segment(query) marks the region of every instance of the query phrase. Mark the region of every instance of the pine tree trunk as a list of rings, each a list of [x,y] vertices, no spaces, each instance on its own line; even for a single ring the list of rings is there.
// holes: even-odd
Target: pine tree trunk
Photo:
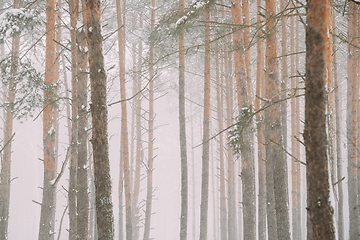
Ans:
[[[282,54],[281,63],[281,80],[280,82],[282,94],[281,95],[281,99],[284,99],[281,103],[281,127],[283,143],[283,147],[286,151],[287,149],[287,101],[284,100],[286,97],[286,93],[288,82],[288,69],[287,46],[287,18],[282,16],[281,21],[281,56]],[[286,14],[286,0],[281,0],[280,3],[280,7],[281,11],[285,11],[284,14]],[[287,155],[285,151],[283,151],[285,161],[287,161]]]
[[[277,55],[277,45],[276,28],[274,16],[276,15],[276,1],[272,0],[266,0],[266,17],[269,21],[266,26],[266,31],[269,35],[266,40],[267,70],[267,97],[272,105],[269,109],[269,123],[270,151],[270,161],[272,161],[274,188],[275,205],[276,213],[276,224],[277,234],[279,239],[290,239],[289,224],[288,197],[288,193],[287,189],[288,185],[287,180],[287,163],[282,150],[278,145],[282,146],[283,144],[281,127],[280,106],[278,102],[280,99],[279,95],[280,91],[279,84],[279,73]]]
[[[53,238],[53,233],[54,227],[50,224],[54,222],[52,219],[55,209],[55,198],[56,194],[55,189],[55,185],[51,182],[56,178],[55,145],[55,129],[54,112],[55,104],[52,103],[56,97],[53,92],[55,83],[55,69],[54,65],[56,57],[54,40],[55,38],[55,0],[46,0],[46,47],[45,70],[45,83],[47,87],[44,93],[43,128],[43,140],[44,162],[44,175],[43,198],[41,208],[41,212],[39,232],[39,240],[47,240]]]
[[[77,35],[76,28],[78,17],[79,8],[79,4],[78,0],[69,1],[71,31],[70,29],[71,37],[71,66],[72,78],[71,82],[72,88],[71,92],[72,94],[71,100],[72,98],[72,116],[71,141],[70,145],[71,149],[70,170],[69,185],[68,195],[69,207],[69,240],[73,240],[77,239],[77,222],[76,199],[76,191],[77,185],[76,181],[77,177],[78,145],[78,88],[77,90],[78,73],[77,44],[76,39]]]
[[[347,83],[348,88],[347,97],[347,138],[348,160],[348,185],[349,207],[349,239],[357,239],[359,235],[358,215],[357,208],[357,149],[357,121],[356,117],[357,113],[357,100],[359,96],[356,87],[358,82],[357,78],[356,61],[357,63],[356,54],[357,49],[353,46],[357,41],[357,15],[356,11],[357,7],[355,3],[349,2],[348,10],[349,14],[348,23],[348,40],[351,45],[349,45],[349,51],[347,67],[348,80]]]
[[[330,204],[329,195],[330,186],[329,181],[329,166],[326,149],[327,140],[326,131],[326,118],[325,114],[326,106],[326,68],[327,44],[329,37],[328,33],[329,29],[330,7],[330,2],[326,0],[309,0],[307,7],[306,49],[306,75],[305,84],[306,88],[305,95],[305,128],[304,135],[306,151],[306,165],[308,213],[310,222],[308,232],[308,239],[335,239],[335,235],[333,223],[332,209]]]
[[[224,147],[224,138],[223,133],[219,133],[219,168],[220,192],[220,240],[227,240],[227,227],[226,196],[225,173]],[[217,80],[217,109],[218,127],[219,131],[222,131],[224,127],[223,120],[223,86],[222,88],[223,82],[223,78],[218,82]],[[223,48],[228,41],[224,39],[224,43]],[[227,48],[222,50],[225,55],[225,49],[227,53]],[[224,75],[227,74],[225,70]],[[223,70],[223,67],[220,68]],[[226,61],[226,59],[223,60]],[[221,64],[224,65],[226,64]]]
[[[142,119],[141,112],[142,108],[141,93],[136,96],[136,113],[135,111],[136,119],[136,157],[134,179],[134,195],[132,204],[133,206],[133,217],[134,215],[133,224],[133,235],[134,240],[139,240],[139,231],[140,217],[138,201],[140,190],[140,179],[141,167],[143,159],[142,136],[141,130],[142,126],[141,117]],[[140,92],[142,87],[142,57],[143,47],[141,39],[139,42],[138,54],[138,59],[137,64],[138,62],[137,73],[137,92]],[[143,27],[143,21],[142,16],[139,16],[139,28],[142,29]]]
[[[79,66],[77,87],[78,93],[78,156],[77,181],[77,239],[88,240],[89,206],[87,166],[88,164],[87,153],[87,140],[88,142],[87,133],[87,101],[88,63],[86,36],[87,34],[83,29],[77,33],[78,50],[77,54],[78,68]],[[83,19],[88,19],[88,13],[85,8],[85,0],[82,0]]]
[[[244,239],[256,239],[256,220],[255,197],[255,170],[254,165],[253,142],[253,136],[251,128],[251,122],[248,126],[243,126],[244,128],[243,134],[241,137],[242,141],[240,146],[241,150],[241,174],[243,197],[242,203],[243,209],[243,225]],[[251,71],[249,70],[250,60],[246,58],[246,53],[244,50],[244,46],[241,40],[242,36],[240,31],[236,31],[233,36],[234,49],[235,73],[237,89],[238,110],[241,115],[245,110],[243,109],[249,109],[252,103],[251,98],[252,87],[248,85],[250,76],[246,75]],[[241,25],[241,3],[239,0],[232,3],[232,24]],[[244,39],[247,39],[244,43],[248,41],[247,31],[244,31]],[[245,21],[248,16],[244,15],[244,24],[246,25],[249,21]],[[243,8],[246,9],[245,5],[249,4],[244,0]],[[245,53],[245,62],[243,57]]]
[[[118,38],[119,58],[119,62],[120,82],[125,82],[125,70],[126,72],[125,65],[125,50],[124,45],[125,39],[125,35],[123,19],[123,14],[124,16],[121,6],[121,2],[120,0],[116,0],[117,18],[117,24],[119,29],[118,32]],[[119,240],[123,240],[124,236],[123,235],[123,193],[124,169],[123,162],[124,160],[123,151],[121,151],[120,161],[119,182],[118,194],[119,202]]]
[[[340,88],[338,80],[337,71],[337,50],[336,39],[337,38],[333,37],[333,75],[335,92],[335,133],[336,149],[337,171],[337,180],[336,180],[338,188],[338,201],[337,205],[338,209],[338,220],[337,218],[338,226],[338,240],[344,240],[344,221],[343,204],[344,200],[343,191],[343,181],[341,180],[343,176],[342,169],[343,168],[342,163],[342,155],[341,144],[342,146],[341,137],[341,132],[340,109]],[[332,31],[335,36],[336,34],[336,23],[335,12],[333,8]]]
[[[210,9],[206,7],[205,12],[205,54],[204,85],[204,103],[203,136],[203,141],[202,164],[202,177],[201,192],[200,227],[200,240],[207,240],[208,208],[209,179],[209,142],[208,140],[210,136],[210,64],[211,56],[210,33]]]
[[[181,164],[181,205],[180,228],[180,240],[186,240],[187,238],[188,207],[188,176],[187,159],[186,136],[185,98],[185,63],[184,40],[184,28],[185,27],[181,26],[179,38],[179,120],[180,142]],[[185,5],[185,0],[179,0],[179,8],[182,13],[184,13]]]
[[[257,130],[258,158],[258,180],[259,184],[258,207],[258,236],[259,240],[265,240],[266,238],[266,179],[266,171],[265,150],[264,145],[265,141],[263,132],[264,130],[264,122],[263,124],[264,116],[263,112],[256,115]],[[264,66],[265,68],[264,59],[264,43],[261,38],[261,34],[260,30],[257,34],[257,61],[256,84],[255,111],[259,110],[261,106],[260,101],[260,97],[264,97]],[[262,10],[262,5],[261,0],[257,0],[257,10],[260,11]],[[257,14],[257,20],[259,23],[262,19],[260,15],[261,14]]]
[[[299,143],[296,137],[299,137],[299,101],[298,97],[294,97],[298,94],[298,77],[294,77],[297,75],[296,70],[295,57],[294,53],[296,53],[295,46],[295,29],[299,30],[295,26],[295,18],[293,15],[290,19],[290,56],[291,82],[292,95],[293,97],[291,100],[291,137],[291,150],[293,155],[298,159],[300,158],[299,152],[300,148]],[[297,240],[301,240],[301,212],[300,208],[301,204],[300,197],[300,164],[293,158],[291,163],[292,189],[292,194],[291,192],[292,200],[292,237]]]
[[[123,169],[124,173],[123,177],[124,177],[125,203],[125,208],[126,222],[125,226],[126,230],[126,240],[133,240],[133,223],[132,200],[132,181],[129,155],[128,137],[127,114],[127,102],[123,101],[121,104],[121,143],[120,150],[121,148],[120,161],[120,169]],[[125,33],[124,29],[120,29],[118,38],[119,38],[119,50],[120,79],[120,96],[121,100],[126,100],[125,66],[123,65],[125,62],[125,56],[122,56],[122,50],[124,55],[125,53],[124,43],[125,39]],[[119,16],[119,11],[118,13],[118,27],[122,26],[125,22],[120,22]],[[120,10],[120,4],[121,3],[117,2],[117,7],[118,11]],[[124,62],[120,61],[120,57],[121,57]]]
[[[91,100],[92,104],[90,105],[92,120],[92,139],[94,166],[96,202],[96,212],[97,220],[98,238],[106,240],[114,239],[113,219],[113,207],[111,197],[111,183],[109,159],[108,144],[108,132],[107,128],[108,122],[108,116],[106,98],[106,76],[104,66],[104,59],[102,49],[101,22],[101,5],[99,0],[86,0],[86,8],[89,13],[86,26],[89,54],[90,77],[91,89]]]
[[[11,77],[6,90],[6,94],[5,101],[7,103],[4,108],[5,117],[4,130],[4,147],[3,157],[1,162],[0,183],[0,239],[8,239],[8,222],[9,218],[10,196],[10,175],[11,155],[12,149],[11,151],[13,132],[14,104],[15,100],[16,88],[16,81],[15,81],[18,70],[19,55],[20,45],[20,33],[18,33],[12,38],[11,57]],[[14,8],[18,9],[22,7],[22,0],[14,0]]]
[[[155,76],[153,67],[154,63],[154,40],[150,38],[150,50],[149,63],[150,67],[149,72],[149,77],[150,81],[149,86],[149,117],[148,122],[149,120],[148,141],[148,155],[147,178],[147,190],[146,203],[145,218],[144,231],[144,235],[143,240],[149,240],[150,238],[151,217],[152,213],[153,186],[153,170],[154,170],[153,166],[154,158],[153,154],[154,146],[153,147],[154,139],[153,135],[154,127],[154,120],[155,116],[154,111],[154,78]],[[154,31],[155,25],[155,0],[151,0],[151,25],[150,27],[151,31]],[[187,214],[186,216],[186,223],[187,221]]]

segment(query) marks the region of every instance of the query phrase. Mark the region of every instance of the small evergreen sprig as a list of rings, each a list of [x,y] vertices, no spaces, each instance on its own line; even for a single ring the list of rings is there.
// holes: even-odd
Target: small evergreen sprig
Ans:
[[[229,140],[227,144],[232,148],[235,154],[239,154],[241,150],[241,146],[243,142],[243,135],[244,129],[251,126],[252,119],[253,115],[253,107],[251,106],[249,107],[243,107],[240,112],[239,116],[235,117],[236,123],[235,125],[234,123],[234,127],[229,130]]]

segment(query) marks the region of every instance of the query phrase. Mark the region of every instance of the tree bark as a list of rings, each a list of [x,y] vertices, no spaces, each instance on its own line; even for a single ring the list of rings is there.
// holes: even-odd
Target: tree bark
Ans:
[[[41,207],[41,211],[39,233],[39,240],[46,240],[54,238],[54,226],[50,225],[54,222],[52,219],[55,209],[55,198],[56,194],[55,190],[56,186],[52,182],[56,177],[55,146],[55,129],[54,110],[55,106],[54,101],[57,98],[54,95],[55,75],[55,69],[54,64],[56,59],[55,46],[55,0],[46,0],[46,45],[45,68],[45,83],[47,87],[44,93],[43,127],[44,174],[43,198]]]
[[[202,177],[201,192],[200,227],[200,240],[207,240],[207,230],[208,204],[209,182],[209,147],[210,125],[210,64],[211,56],[210,33],[210,9],[206,7],[205,12],[205,50],[204,89],[204,103],[203,136],[203,140],[202,163]]]
[[[266,17],[268,20],[266,27],[266,31],[269,35],[266,40],[267,70],[267,98],[270,99],[270,103],[274,103],[269,109],[269,122],[270,150],[270,159],[266,160],[272,162],[273,173],[275,205],[276,213],[276,224],[277,234],[279,239],[290,239],[289,224],[288,197],[288,193],[287,189],[288,185],[287,180],[287,163],[282,150],[277,144],[282,146],[283,144],[281,128],[280,105],[276,103],[280,100],[279,93],[279,73],[277,55],[277,43],[275,19],[276,11],[276,0],[266,0]]]
[[[69,204],[69,240],[73,240],[77,239],[77,211],[76,206],[77,184],[76,179],[77,181],[78,143],[78,78],[78,68],[77,45],[76,39],[77,37],[77,30],[76,30],[78,18],[79,6],[79,0],[69,1],[70,17],[70,22],[71,28],[70,32],[71,36],[71,74],[72,78],[71,83],[72,88],[71,92],[72,98],[71,96],[72,116],[71,139],[70,147],[71,147],[70,171],[69,182],[68,198]]]
[[[184,27],[183,24],[180,28],[179,41],[179,121],[180,143],[181,167],[181,205],[180,228],[180,240],[186,240],[187,238],[188,207],[188,174],[187,159],[186,136],[185,97],[185,63],[184,40]],[[185,0],[179,0],[179,8],[182,13],[184,13],[185,5]]]
[[[149,72],[149,77],[150,81],[149,86],[149,117],[148,122],[149,126],[148,133],[148,155],[147,178],[147,190],[146,203],[145,218],[144,231],[144,235],[143,240],[150,240],[151,218],[152,212],[153,186],[153,174],[154,166],[153,168],[154,158],[153,154],[154,146],[154,139],[153,135],[154,127],[154,120],[155,116],[154,111],[154,76],[155,78],[154,69],[154,39],[150,38],[150,50],[149,63],[150,67]],[[151,0],[151,20],[150,29],[153,33],[155,26],[155,0]],[[187,221],[187,215],[186,217],[186,223]]]
[[[333,211],[330,205],[329,194],[329,164],[326,149],[327,140],[326,131],[326,118],[325,114],[326,104],[326,71],[327,41],[329,41],[329,34],[330,2],[326,0],[308,0],[307,11],[306,46],[306,75],[305,84],[306,88],[305,93],[305,128],[304,135],[306,151],[306,165],[308,213],[310,222],[308,232],[308,239],[335,239],[335,235],[333,223]]]
[[[86,0],[87,11],[89,11],[89,17],[86,22],[86,30],[88,34],[87,38],[89,53],[90,79],[91,87],[91,100],[92,104],[90,105],[92,120],[92,139],[94,167],[96,198],[96,212],[97,220],[98,238],[106,240],[114,238],[113,213],[113,207],[111,197],[111,183],[109,159],[108,144],[108,115],[106,99],[106,76],[104,66],[104,59],[102,49],[102,41],[100,19],[101,21],[101,5],[100,0]]]
[[[242,202],[243,210],[243,219],[244,228],[243,226],[244,239],[256,239],[256,220],[255,197],[255,173],[253,147],[253,136],[251,128],[251,123],[247,126],[242,126],[244,129],[241,137],[241,143],[240,147],[241,155],[241,174],[243,198]],[[250,59],[246,57],[248,55],[244,48],[243,44],[247,42],[249,34],[247,30],[244,33],[244,43],[242,39],[241,33],[238,29],[233,35],[235,70],[235,75],[237,88],[238,110],[241,116],[250,109],[252,103],[251,98],[252,86],[249,86],[249,75],[247,75],[250,71]],[[232,23],[236,25],[241,25],[241,1],[237,0],[232,3]],[[248,2],[245,0],[243,1],[244,15],[244,25],[249,24],[249,21],[245,19],[250,16],[247,15]],[[243,57],[244,53],[245,54],[245,62]],[[232,237],[228,236],[230,240]]]
[[[298,95],[298,77],[294,77],[297,75],[296,71],[297,69],[295,61],[295,55],[292,55],[297,52],[295,49],[295,29],[298,30],[295,26],[295,21],[296,17],[292,16],[290,19],[290,57],[291,81],[291,92],[294,97],[291,100],[291,140],[291,150],[293,155],[298,159],[300,158],[299,151],[300,153],[300,146],[298,140],[295,138],[299,138],[299,102],[299,98],[294,96]],[[291,167],[292,187],[292,191],[291,195],[292,199],[292,237],[297,240],[301,238],[301,212],[300,189],[300,164],[292,158]],[[296,7],[293,4],[292,7]]]
[[[119,62],[120,82],[125,83],[125,70],[126,72],[125,65],[125,35],[123,17],[123,11],[121,7],[121,0],[116,0],[117,18],[117,27],[119,28],[118,33],[118,38],[119,58]],[[124,236],[123,235],[123,199],[124,177],[124,152],[125,151],[121,150],[120,162],[119,181],[118,195],[119,201],[119,240],[123,240]],[[121,84],[121,87],[125,88],[125,84]],[[121,142],[123,137],[123,131],[121,134]],[[122,115],[122,118],[126,117],[127,120],[127,116]],[[128,143],[126,147],[128,148]],[[126,105],[126,101],[124,104]]]
[[[258,207],[258,236],[259,240],[265,240],[266,238],[266,178],[266,171],[265,150],[264,146],[265,142],[264,135],[264,114],[259,112],[256,116],[257,127],[258,155],[258,180],[259,184]],[[265,65],[264,60],[264,43],[262,39],[260,30],[257,34],[257,61],[256,84],[255,111],[259,110],[261,106],[260,101],[260,97],[264,97],[264,85],[265,87],[264,78],[264,69]],[[262,5],[261,0],[257,0],[257,10],[260,11],[262,10]],[[257,14],[257,20],[259,23],[262,19],[260,14]],[[258,26],[260,27],[260,22]]]
[[[11,57],[11,77],[6,90],[5,97],[4,115],[5,120],[4,127],[4,150],[2,159],[1,163],[0,182],[0,239],[8,239],[8,222],[9,218],[10,198],[10,187],[11,179],[10,181],[11,167],[11,151],[13,132],[14,105],[15,101],[16,87],[16,82],[15,80],[18,73],[19,52],[20,48],[20,33],[18,33],[12,38]],[[18,9],[22,7],[22,0],[14,0],[14,8]]]
[[[78,153],[77,184],[77,239],[82,240],[88,240],[89,206],[87,166],[88,165],[87,152],[87,112],[87,98],[88,64],[87,48],[86,37],[87,33],[83,29],[77,32],[77,46],[78,76],[77,86],[78,94],[77,108],[78,110]],[[85,0],[82,0],[82,7],[83,19],[88,19],[88,13],[85,8]]]
[[[337,218],[338,226],[338,240],[344,240],[344,221],[343,204],[344,200],[343,191],[343,181],[341,180],[343,175],[342,171],[343,167],[342,165],[341,134],[340,108],[340,88],[338,80],[337,69],[337,50],[336,39],[337,38],[333,37],[333,60],[332,58],[333,64],[333,75],[335,92],[335,133],[336,149],[337,171],[337,178],[336,180],[338,188],[338,204],[337,202],[338,210],[338,220]],[[335,12],[333,8],[332,31],[335,36],[336,34],[336,23]]]
[[[357,196],[358,192],[357,185],[357,166],[358,168],[357,160],[358,156],[356,148],[357,148],[357,121],[356,117],[357,113],[357,100],[359,96],[357,86],[358,86],[357,73],[356,67],[357,69],[356,49],[355,45],[357,41],[357,11],[356,13],[357,5],[353,2],[349,2],[348,9],[349,14],[348,23],[348,32],[349,50],[347,68],[348,79],[347,84],[347,138],[348,160],[348,184],[349,206],[349,239],[357,239],[360,233],[358,222],[359,220],[357,209]]]

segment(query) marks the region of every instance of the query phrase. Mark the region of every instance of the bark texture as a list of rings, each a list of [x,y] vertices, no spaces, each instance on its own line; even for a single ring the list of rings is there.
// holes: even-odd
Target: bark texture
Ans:
[[[358,196],[357,181],[357,169],[358,165],[357,161],[358,157],[357,144],[357,122],[358,106],[357,106],[359,94],[356,88],[358,86],[357,71],[357,51],[355,45],[357,41],[357,7],[354,2],[349,2],[348,9],[349,14],[348,23],[348,33],[349,49],[347,67],[348,80],[347,83],[347,139],[348,161],[348,185],[349,207],[349,235],[350,239],[357,239],[360,234],[357,200]]]
[[[104,66],[104,60],[102,48],[102,44],[101,27],[100,23],[101,19],[101,5],[100,0],[86,0],[86,7],[89,12],[89,16],[87,20],[86,29],[88,35],[87,39],[89,52],[90,80],[91,86],[91,100],[92,104],[90,105],[92,120],[92,139],[94,167],[96,202],[96,214],[97,220],[98,238],[106,240],[110,239],[114,239],[113,207],[111,199],[111,183],[109,159],[108,144],[108,115],[106,99],[106,76]]]
[[[306,88],[305,95],[305,123],[304,140],[305,138],[307,173],[306,172],[307,182],[307,208],[309,219],[308,239],[335,239],[335,235],[333,223],[333,211],[330,205],[329,198],[329,166],[326,149],[327,140],[326,131],[326,119],[325,115],[326,105],[326,91],[325,87],[327,79],[326,72],[327,41],[329,41],[329,34],[330,2],[326,0],[308,0],[307,11],[306,46],[306,75],[305,84]]]
[[[264,132],[264,114],[260,113],[256,115],[257,128],[258,154],[258,180],[259,184],[258,207],[258,236],[259,240],[266,240],[266,205],[266,171],[265,150],[264,143],[265,145]],[[262,39],[260,30],[257,34],[257,59],[256,86],[255,109],[256,111],[260,109],[261,106],[260,101],[260,97],[264,97],[264,85],[265,87],[264,78],[264,69],[265,65],[264,58],[264,43]],[[257,0],[258,11],[262,11],[262,5],[261,0]],[[257,20],[259,23],[262,19],[260,14],[257,14]],[[259,25],[260,28],[260,22]]]
[[[44,162],[44,175],[43,198],[41,207],[41,211],[39,233],[39,240],[44,240],[53,239],[54,229],[52,217],[54,217],[55,205],[55,185],[51,182],[56,178],[55,145],[55,127],[54,110],[55,106],[54,101],[56,96],[54,96],[55,72],[55,41],[54,43],[55,35],[55,0],[46,0],[46,34],[45,79],[46,89],[44,93],[43,130],[43,140]]]
[[[266,17],[269,21],[266,26],[266,32],[269,34],[266,40],[267,70],[267,97],[273,105],[268,109],[269,117],[268,119],[270,143],[270,154],[267,160],[272,162],[272,166],[268,166],[273,168],[274,194],[276,214],[276,224],[277,234],[279,239],[290,239],[289,222],[288,200],[287,163],[283,151],[279,146],[283,145],[281,126],[280,105],[278,102],[280,99],[279,95],[280,91],[278,62],[277,57],[277,43],[275,19],[276,11],[276,0],[266,0]]]
[[[87,116],[88,118],[87,109],[87,104],[88,64],[86,36],[86,32],[82,29],[77,31],[77,47],[78,75],[77,87],[78,93],[77,110],[78,108],[78,150],[77,183],[77,239],[82,240],[88,240],[89,207],[88,184],[88,180],[87,167],[88,163],[87,148]],[[85,8],[84,0],[82,0],[82,7],[83,19],[88,19],[88,13]]]

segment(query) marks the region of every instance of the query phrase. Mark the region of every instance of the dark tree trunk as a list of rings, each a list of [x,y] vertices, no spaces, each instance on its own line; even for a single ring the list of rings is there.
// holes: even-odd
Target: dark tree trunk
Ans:
[[[78,50],[77,54],[78,68],[79,66],[77,87],[78,93],[78,142],[78,156],[77,181],[77,239],[82,240],[88,240],[89,206],[88,185],[87,164],[88,166],[87,151],[87,128],[86,130],[87,122],[87,98],[88,66],[86,35],[85,31],[82,30],[77,33],[77,38]],[[83,19],[87,18],[86,14],[89,14],[85,11],[83,11]],[[85,10],[84,0],[81,7]]]
[[[330,19],[330,2],[327,0],[308,0],[307,11],[306,46],[306,75],[305,84],[306,88],[305,95],[305,128],[304,135],[306,151],[307,189],[308,212],[309,220],[308,239],[335,239],[335,235],[333,221],[333,211],[330,205],[329,196],[329,180],[327,152],[326,118],[325,114],[326,104],[326,91],[325,87],[326,81],[326,61],[327,51],[326,46],[329,39],[328,35]]]
[[[106,83],[106,76],[104,66],[104,59],[102,49],[101,22],[101,5],[100,0],[86,0],[86,8],[89,13],[86,26],[89,54],[90,77],[91,89],[91,100],[92,104],[90,104],[92,120],[92,140],[94,165],[96,204],[96,209],[98,236],[99,239],[109,240],[114,238],[113,207],[111,197],[111,183],[109,159],[108,144],[108,115],[106,99],[107,94]]]

